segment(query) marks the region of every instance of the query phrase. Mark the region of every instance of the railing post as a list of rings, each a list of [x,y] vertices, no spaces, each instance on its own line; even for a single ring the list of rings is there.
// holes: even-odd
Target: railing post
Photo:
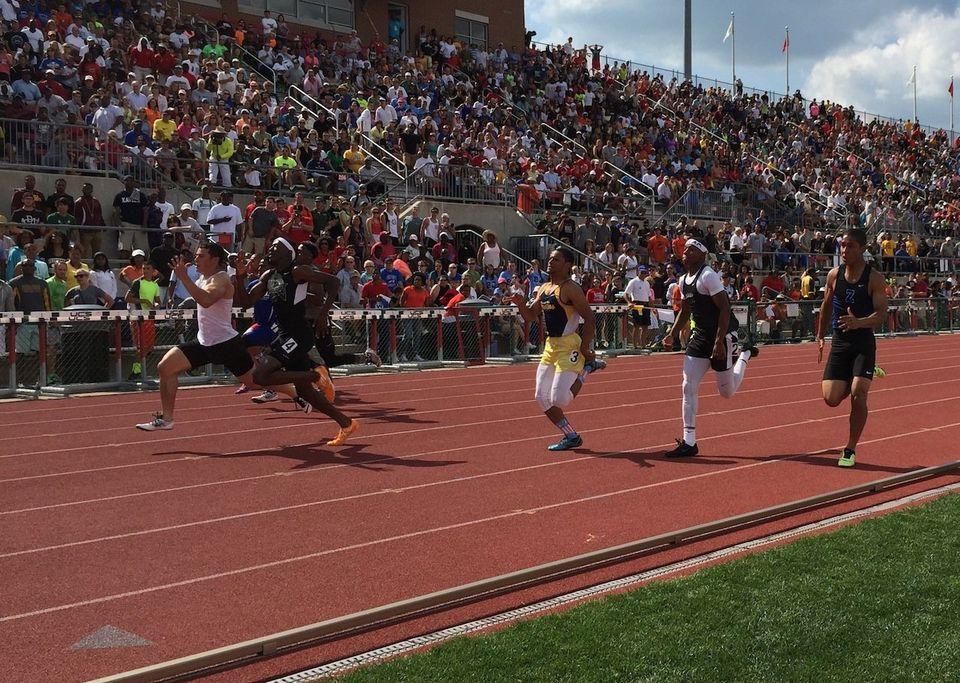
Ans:
[[[39,370],[38,385],[43,388],[47,383],[47,320],[40,320],[38,329],[39,331],[38,338]]]
[[[443,349],[444,345],[443,342],[443,323],[442,316],[436,317],[437,325],[437,345],[438,361],[442,362],[444,360]]]
[[[397,347],[397,318],[389,318],[389,352],[392,360],[392,364],[398,364]]]
[[[7,326],[7,349],[9,372],[8,381],[11,389],[15,391],[18,385],[17,374],[17,352],[16,348],[17,326],[17,322],[10,322]]]
[[[119,382],[123,381],[122,366],[123,362],[122,351],[122,322],[119,318],[115,318],[113,328],[114,350],[114,381]]]

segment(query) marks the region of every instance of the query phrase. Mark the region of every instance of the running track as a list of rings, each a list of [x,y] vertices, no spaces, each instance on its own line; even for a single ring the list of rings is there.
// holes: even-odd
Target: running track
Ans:
[[[831,452],[845,439],[847,411],[828,409],[819,398],[819,369],[813,345],[765,347],[734,400],[719,398],[709,375],[703,385],[698,428],[702,456],[686,462],[660,458],[679,432],[679,356],[617,358],[591,379],[567,415],[584,436],[585,448],[558,456],[543,449],[559,437],[532,401],[533,365],[338,379],[341,404],[364,423],[353,443],[337,450],[320,445],[334,433],[332,422],[293,411],[289,403],[255,407],[226,386],[181,391],[175,431],[149,434],[132,429],[158,406],[158,394],[131,394],[0,404],[0,636],[0,681],[82,681],[264,635],[502,573],[955,459],[960,420],[960,336],[881,341],[879,357],[889,376],[873,384],[871,417],[855,470],[840,470]],[[286,658],[218,676],[216,680],[250,680],[388,641],[404,631],[396,629],[311,653],[310,659]],[[80,640],[109,624],[150,642],[137,647],[71,649]],[[695,544],[645,561],[647,567],[696,553],[704,546]],[[488,609],[512,606],[534,595],[532,591],[488,603]],[[767,525],[725,539],[759,534]],[[605,572],[634,570],[637,562]],[[424,626],[449,623],[434,616]]]

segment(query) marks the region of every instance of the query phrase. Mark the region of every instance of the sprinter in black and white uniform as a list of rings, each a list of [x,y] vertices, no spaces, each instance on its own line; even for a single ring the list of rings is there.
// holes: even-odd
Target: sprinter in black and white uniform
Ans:
[[[234,286],[226,271],[228,254],[219,244],[203,243],[196,249],[195,264],[200,276],[194,283],[187,274],[188,262],[179,256],[171,264],[175,274],[197,304],[198,337],[193,341],[178,345],[167,352],[158,367],[162,410],[150,422],[137,424],[137,428],[147,431],[170,430],[174,425],[173,417],[179,374],[210,363],[222,365],[248,386],[254,385],[253,373],[254,363],[247,351],[243,339],[232,325],[232,310],[234,295]],[[293,386],[285,382],[273,389],[297,401],[297,394]]]
[[[243,299],[243,305],[248,306],[268,293],[276,317],[275,328],[278,335],[269,350],[258,358],[253,374],[254,382],[269,384],[292,383],[296,388],[298,396],[314,408],[335,420],[340,428],[336,437],[326,443],[335,446],[342,445],[350,435],[356,431],[359,424],[342,413],[315,386],[318,375],[308,354],[314,343],[314,324],[305,317],[309,284],[315,283],[332,290],[339,290],[339,280],[310,266],[299,265],[295,262],[296,252],[292,244],[282,237],[277,237],[266,254],[269,269],[263,273],[258,283],[246,293],[245,278],[252,265],[244,258],[238,258],[236,269],[238,293]]]
[[[744,347],[738,352],[738,321],[734,315],[720,276],[705,263],[708,249],[696,239],[687,239],[683,255],[685,271],[679,282],[682,299],[681,309],[674,323],[673,329],[684,329],[692,315],[694,326],[684,357],[682,393],[683,440],[678,440],[678,446],[664,455],[673,458],[694,456],[698,454],[696,442],[696,421],[699,385],[711,366],[716,373],[718,392],[723,398],[732,398],[744,379],[747,361],[758,354],[756,347]],[[673,334],[672,329],[663,340],[666,348],[672,346]]]

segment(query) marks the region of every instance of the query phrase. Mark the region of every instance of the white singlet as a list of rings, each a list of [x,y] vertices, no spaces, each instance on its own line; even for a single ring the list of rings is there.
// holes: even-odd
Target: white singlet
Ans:
[[[232,297],[223,297],[207,308],[197,305],[198,340],[204,347],[211,347],[229,340],[239,335],[232,325]],[[207,278],[201,276],[196,281],[196,285],[202,289],[217,273]]]
[[[427,225],[424,231],[424,239],[430,239],[435,242],[439,242],[439,222],[432,219],[427,219]]]
[[[398,224],[398,215],[394,212],[384,212],[387,218],[387,230],[390,236],[393,238],[399,239]]]
[[[499,267],[501,262],[501,249],[498,243],[492,247],[484,242],[486,247],[483,254],[483,265],[492,265],[495,267]]]

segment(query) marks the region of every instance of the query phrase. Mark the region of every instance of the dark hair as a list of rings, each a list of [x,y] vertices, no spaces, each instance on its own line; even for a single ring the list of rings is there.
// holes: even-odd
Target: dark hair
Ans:
[[[213,242],[204,242],[199,245],[199,248],[205,250],[208,254],[210,256],[217,259],[221,265],[227,265],[228,255],[223,246]]]
[[[93,270],[97,270],[106,271],[110,270],[110,266],[108,256],[103,252],[95,252],[93,259]],[[98,257],[103,257],[103,269],[97,268],[97,261]]]
[[[307,249],[312,254],[313,258],[317,257],[319,253],[318,247],[313,243],[308,241],[301,243],[300,247]]]
[[[865,231],[860,228],[849,228],[843,235],[852,239],[858,243],[863,248],[865,248],[867,243],[867,236]]]
[[[561,255],[561,256],[567,263],[574,264],[576,260],[573,252],[569,248],[563,247],[557,247],[554,251]]]

